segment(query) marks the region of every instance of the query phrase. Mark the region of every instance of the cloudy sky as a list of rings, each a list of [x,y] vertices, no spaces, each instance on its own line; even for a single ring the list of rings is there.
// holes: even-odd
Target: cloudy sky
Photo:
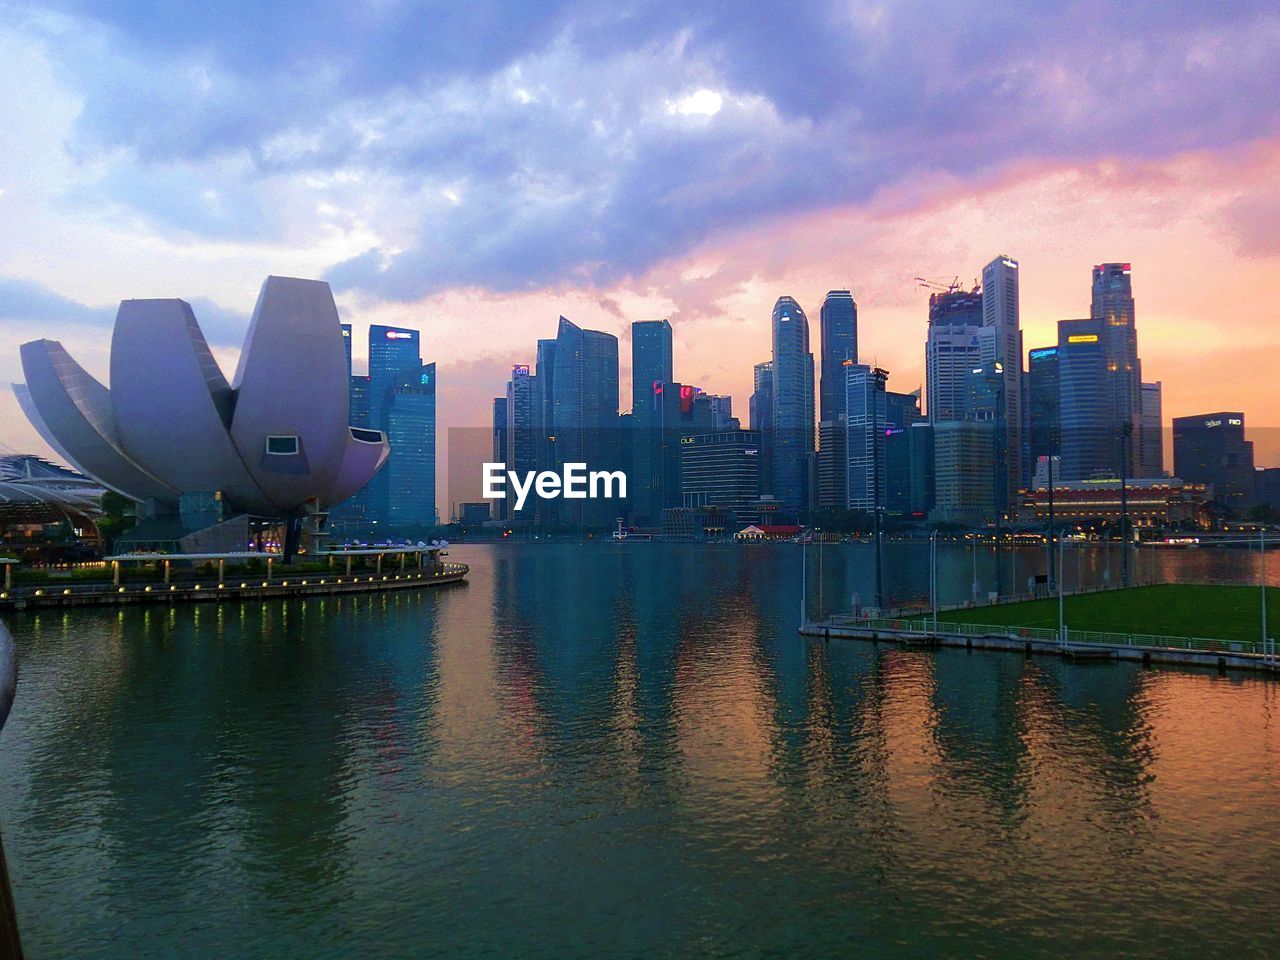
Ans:
[[[58,339],[104,380],[113,306],[123,297],[179,296],[188,299],[230,370],[261,280],[269,273],[330,279],[346,320],[416,325],[440,370],[442,427],[482,425],[511,363],[531,360],[533,339],[553,333],[557,315],[620,334],[625,367],[628,321],[669,316],[676,330],[677,378],[732,395],[744,415],[753,363],[769,355],[769,311],[778,294],[794,294],[814,318],[825,290],[849,286],[860,304],[862,354],[892,371],[891,387],[913,389],[921,380],[926,295],[913,276],[971,279],[997,253],[1020,259],[1026,346],[1051,343],[1056,319],[1087,314],[1090,265],[1107,260],[1132,261],[1144,373],[1165,383],[1165,415],[1243,408],[1252,424],[1277,427],[1275,372],[1280,345],[1280,7],[1272,0],[1054,3],[1050,0],[761,4],[709,0],[505,3],[316,2],[0,3],[0,380],[20,380],[17,345],[37,335]],[[0,394],[0,443],[14,449],[43,449],[7,392]]]

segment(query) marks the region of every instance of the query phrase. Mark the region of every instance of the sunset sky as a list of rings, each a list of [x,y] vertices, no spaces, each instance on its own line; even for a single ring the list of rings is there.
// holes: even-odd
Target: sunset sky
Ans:
[[[483,426],[513,362],[532,362],[536,337],[553,335],[558,315],[620,335],[624,397],[628,395],[629,321],[669,316],[676,332],[676,379],[732,396],[744,420],[753,364],[769,357],[769,310],[779,294],[793,294],[809,313],[816,347],[818,306],[827,289],[849,287],[859,303],[861,356],[891,370],[890,388],[909,391],[922,382],[927,293],[913,277],[971,280],[998,253],[1020,260],[1025,346],[1053,343],[1055,320],[1088,314],[1090,266],[1101,261],[1131,261],[1144,379],[1164,381],[1164,417],[1240,408],[1253,428],[1280,428],[1280,4],[1265,2],[921,2],[770,4],[707,2],[416,4],[391,0],[209,4],[100,2],[0,3],[0,379],[21,380],[18,344],[39,336],[57,339],[105,381],[111,321],[122,297],[187,298],[229,374],[262,278],[269,274],[328,278],[360,344],[369,321],[420,327],[426,359],[439,363],[441,446],[449,426]],[[18,451],[46,452],[7,391],[0,393],[0,444]],[[1280,464],[1280,444],[1258,431],[1260,465]]]

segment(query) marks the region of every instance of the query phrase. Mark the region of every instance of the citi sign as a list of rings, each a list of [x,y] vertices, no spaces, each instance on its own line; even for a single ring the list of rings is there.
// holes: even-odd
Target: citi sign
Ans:
[[[506,499],[508,495],[505,488],[509,484],[515,496],[515,510],[522,510],[531,491],[542,499],[622,499],[626,497],[626,474],[621,471],[588,471],[586,463],[563,463],[561,474],[554,471],[526,471],[523,477],[515,471],[507,470],[505,463],[486,462],[482,466],[483,498],[487,500]]]

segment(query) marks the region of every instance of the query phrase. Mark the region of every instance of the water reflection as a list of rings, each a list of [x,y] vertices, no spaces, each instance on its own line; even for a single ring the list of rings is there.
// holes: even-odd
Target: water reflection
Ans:
[[[1273,860],[1280,831],[1275,686],[1253,679],[958,651],[925,652],[799,638],[799,548],[535,545],[456,549],[474,569],[468,585],[444,590],[263,604],[44,613],[16,618],[24,682],[0,751],[0,811],[31,956],[308,956],[829,954],[859,949],[878,955],[982,954],[1187,956],[1280,948],[1269,904],[1280,891]],[[821,590],[838,598],[869,573],[867,551],[824,549]],[[963,591],[980,556],[960,550],[947,559],[948,579]],[[895,566],[894,590],[927,589],[927,572],[906,561]],[[1033,566],[1034,552],[1005,564],[1010,577]],[[1226,924],[1205,903],[1233,904]],[[1081,570],[1107,569],[1095,556]]]

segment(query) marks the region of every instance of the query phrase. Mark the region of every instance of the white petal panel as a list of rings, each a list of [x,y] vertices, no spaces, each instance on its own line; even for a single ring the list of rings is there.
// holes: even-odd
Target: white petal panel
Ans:
[[[157,479],[131,458],[121,447],[109,391],[80,367],[58,342],[39,339],[22,345],[21,356],[30,402],[38,412],[37,430],[43,426],[56,441],[56,445],[78,469],[125,496],[139,500],[151,498],[171,503],[177,500],[178,492]]]
[[[189,305],[179,299],[123,300],[117,314],[111,349],[111,398],[121,442],[130,455],[168,485],[184,492],[209,492],[220,489],[233,505],[259,514],[272,506],[249,474],[229,436],[223,412],[231,413],[231,390],[213,358]]]
[[[338,475],[334,485],[322,498],[323,504],[330,505],[341,503],[365,485],[385,463],[390,453],[390,447],[384,435],[380,443],[349,437]],[[370,434],[376,431],[360,430],[364,434]]]
[[[241,356],[234,383],[237,398],[230,433],[249,472],[271,501],[282,509],[291,509],[314,497],[323,501],[335,487],[349,440],[349,402],[345,351],[337,310],[327,282],[270,276],[263,285]],[[267,452],[267,437],[299,437],[298,454],[274,455]]]

